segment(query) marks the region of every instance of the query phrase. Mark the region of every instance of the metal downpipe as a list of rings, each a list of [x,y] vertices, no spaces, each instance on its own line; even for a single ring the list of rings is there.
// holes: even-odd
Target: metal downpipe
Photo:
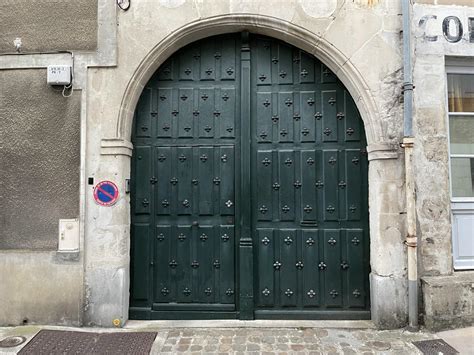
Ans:
[[[402,0],[403,28],[403,67],[404,77],[403,87],[404,109],[404,136],[402,145],[405,155],[405,174],[406,208],[407,232],[405,243],[407,246],[407,254],[408,260],[407,264],[408,274],[408,299],[409,329],[415,331],[418,329],[418,283],[417,260],[416,210],[415,201],[415,185],[413,173],[413,155],[414,139],[412,129],[413,101],[413,84],[411,59],[411,27],[410,0]]]

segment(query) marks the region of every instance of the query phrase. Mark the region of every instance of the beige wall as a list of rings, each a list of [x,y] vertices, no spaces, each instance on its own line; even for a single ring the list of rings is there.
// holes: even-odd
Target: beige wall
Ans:
[[[15,52],[13,41],[17,38],[22,38],[22,52],[40,52],[63,50],[94,50],[97,45],[97,0],[0,0],[0,53]]]

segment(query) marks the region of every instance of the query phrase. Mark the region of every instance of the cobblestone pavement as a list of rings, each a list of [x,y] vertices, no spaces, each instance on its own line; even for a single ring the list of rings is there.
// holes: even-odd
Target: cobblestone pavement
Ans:
[[[343,329],[326,329],[312,328],[284,329],[280,328],[276,329],[269,328],[263,329],[248,328],[240,329],[215,329],[201,329],[169,330],[166,334],[162,334],[162,345],[154,347],[152,354],[174,354],[178,353],[201,354],[298,354],[361,354],[365,355],[374,354],[421,354],[411,341],[432,339],[435,337],[428,333],[412,333],[401,330],[389,331]]]
[[[360,329],[354,328],[314,327],[281,327],[277,328],[265,327],[215,327],[205,328],[206,323],[201,322],[201,327],[168,327],[163,324],[158,325],[136,322],[136,325],[119,329],[107,328],[81,328],[53,326],[24,326],[5,328],[0,328],[0,340],[10,336],[20,335],[27,338],[27,342],[15,348],[0,348],[0,355],[8,355],[15,354],[42,329],[50,329],[93,332],[117,332],[152,331],[158,332],[150,354],[177,354],[181,353],[192,354],[299,354],[365,354],[422,354],[411,342],[421,340],[440,338],[435,334],[421,331],[413,333],[402,330],[381,331],[368,328]]]

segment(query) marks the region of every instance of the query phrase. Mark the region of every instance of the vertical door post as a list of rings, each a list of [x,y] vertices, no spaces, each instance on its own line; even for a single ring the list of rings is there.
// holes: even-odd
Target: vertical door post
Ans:
[[[240,319],[254,319],[253,308],[254,304],[253,299],[253,251],[251,229],[251,198],[251,180],[250,169],[251,139],[250,126],[251,104],[250,97],[251,99],[250,81],[251,77],[250,66],[250,58],[249,35],[248,31],[242,34],[241,59],[241,158],[241,187],[240,191],[241,195],[241,232],[239,244],[239,285],[240,283],[239,301]]]

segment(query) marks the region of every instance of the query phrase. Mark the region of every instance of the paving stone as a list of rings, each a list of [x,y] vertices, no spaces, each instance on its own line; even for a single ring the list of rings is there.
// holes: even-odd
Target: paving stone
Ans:
[[[242,343],[243,344],[234,344],[232,347],[233,350],[236,351],[245,351],[246,349],[246,345]]]
[[[289,348],[289,346],[287,344],[283,343],[277,343],[276,345],[276,349],[279,350],[288,350]]]
[[[297,344],[291,344],[290,348],[292,349],[290,350],[297,351],[301,351],[305,349],[305,346]]]
[[[369,347],[373,348],[376,350],[388,350],[392,347],[391,346],[389,343],[379,341],[375,341],[366,343]]]
[[[168,332],[168,337],[171,338],[175,337],[179,337],[181,332],[177,330],[172,330]]]
[[[165,345],[174,345],[178,342],[178,338],[168,338],[167,340],[166,338]]]
[[[269,336],[264,336],[262,339],[262,343],[269,344],[274,344],[275,342],[275,337]]]
[[[327,337],[329,333],[328,332],[327,330],[323,329],[316,329],[315,331],[315,335],[320,338]]]
[[[247,346],[247,350],[250,351],[259,351],[260,349],[260,345],[256,344],[248,344]]]
[[[316,350],[320,350],[321,348],[319,344],[312,343],[314,344],[306,344],[306,349],[308,350],[312,350],[312,351]]]
[[[218,347],[218,351],[221,352],[229,352],[232,348],[231,344],[220,344]]]
[[[209,338],[207,341],[208,344],[211,345],[217,345],[219,343],[219,339],[215,338]]]
[[[237,336],[233,338],[233,343],[238,344],[244,344],[246,341],[246,337],[242,336]]]

